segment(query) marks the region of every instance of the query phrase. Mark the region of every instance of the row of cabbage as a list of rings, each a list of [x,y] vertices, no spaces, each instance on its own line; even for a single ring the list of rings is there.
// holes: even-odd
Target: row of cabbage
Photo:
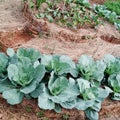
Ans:
[[[50,110],[55,110],[56,112],[60,112],[62,108],[71,109],[75,108],[79,110],[83,110],[88,118],[91,120],[98,120],[99,117],[98,112],[100,111],[103,100],[109,96],[112,100],[120,100],[120,58],[115,57],[111,55],[107,55],[101,60],[94,60],[91,56],[83,55],[79,58],[78,63],[73,62],[68,56],[62,55],[48,55],[42,54],[36,50],[30,48],[26,49],[24,48],[20,48],[15,52],[12,48],[8,48],[6,54],[0,52],[0,92],[5,100],[6,99],[9,104],[13,105],[18,104],[22,102],[24,98],[38,99],[38,105],[41,109]]]

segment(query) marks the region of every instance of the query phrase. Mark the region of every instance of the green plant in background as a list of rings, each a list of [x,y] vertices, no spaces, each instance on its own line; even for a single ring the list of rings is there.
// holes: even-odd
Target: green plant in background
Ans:
[[[120,19],[119,21],[120,15],[120,0],[113,1],[111,0],[106,1],[104,5],[94,5],[94,7],[91,6],[89,2],[89,0],[61,0],[63,1],[55,0],[54,1],[52,0],[48,1],[44,0],[37,0],[35,4],[32,0],[29,0],[29,4],[31,8],[37,7],[38,9],[38,13],[36,14],[36,18],[40,19],[38,18],[46,19],[50,22],[54,22],[63,27],[66,27],[74,29],[78,29],[84,26],[88,26],[95,27],[100,24],[101,24],[100,17],[104,17],[106,20],[115,25],[115,26],[119,31],[120,29]],[[95,13],[93,11],[94,9]]]
[[[36,5],[38,9],[42,3],[46,1],[47,0],[36,0]]]
[[[104,4],[107,8],[113,12],[117,12],[115,13],[120,16],[120,0],[107,0]]]
[[[119,17],[116,13],[115,11],[112,11],[108,9],[105,5],[94,5],[94,10],[99,16],[103,17],[111,23],[115,25],[118,30],[120,30],[120,22]]]
[[[37,16],[35,17],[39,18],[46,19],[50,22],[54,22],[61,26],[70,27],[68,28],[78,29],[83,26],[86,25],[98,25],[98,21],[96,24],[96,21],[92,19],[91,14],[92,12],[91,12],[86,9],[86,5],[88,5],[88,1],[82,1],[84,0],[80,1],[72,0],[60,1],[56,0],[53,2],[52,0],[50,1],[43,1],[41,2],[45,5],[40,4],[39,11],[38,9],[39,13],[35,15]],[[94,13],[93,14],[93,16],[97,16]],[[48,7],[45,7],[46,6]]]

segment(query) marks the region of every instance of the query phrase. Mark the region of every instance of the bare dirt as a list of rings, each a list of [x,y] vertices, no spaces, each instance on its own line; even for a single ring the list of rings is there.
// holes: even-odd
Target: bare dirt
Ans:
[[[89,28],[82,28],[76,31],[72,31],[66,28],[62,28],[54,24],[51,24],[46,21],[38,21],[40,22],[39,26],[36,22],[33,21],[34,25],[29,21],[33,20],[31,18],[27,19],[27,23],[22,14],[23,4],[20,0],[0,0],[0,47],[2,51],[4,51],[9,47],[17,48],[20,47],[30,47],[34,48],[38,50],[42,53],[49,54],[64,54],[70,56],[73,60],[77,61],[80,55],[84,54],[88,54],[96,59],[100,59],[101,58],[106,54],[111,54],[115,56],[120,56],[120,34],[114,27],[114,26],[104,21],[104,25],[100,25],[99,27],[95,29]],[[58,114],[53,111],[46,111],[40,110],[37,106],[37,101],[35,100],[24,100],[20,105],[12,106],[7,104],[5,100],[0,96],[0,120],[84,120],[86,119],[84,114],[82,111],[74,110],[68,110],[62,109],[62,113]],[[107,100],[103,103],[102,108],[100,112],[100,120],[120,120],[120,102],[119,102]],[[101,4],[105,1],[94,0],[89,1],[93,4],[93,3],[97,3]],[[36,34],[38,34],[42,29],[44,34],[35,35]],[[30,34],[33,33],[32,35]]]
[[[14,0],[0,0],[0,50],[4,50],[8,47],[19,46],[23,43],[31,39],[31,37],[27,32],[26,34],[25,24],[26,26],[26,21],[22,15],[23,3],[22,4],[21,0],[16,0],[18,1]]]

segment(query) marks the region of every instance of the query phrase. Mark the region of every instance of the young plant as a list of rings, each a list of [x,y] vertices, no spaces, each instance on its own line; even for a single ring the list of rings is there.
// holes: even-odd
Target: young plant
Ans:
[[[94,5],[94,10],[99,16],[103,17],[111,23],[113,23],[115,25],[118,30],[120,30],[120,22],[119,17],[116,13],[115,11],[112,11],[108,9],[105,5]]]

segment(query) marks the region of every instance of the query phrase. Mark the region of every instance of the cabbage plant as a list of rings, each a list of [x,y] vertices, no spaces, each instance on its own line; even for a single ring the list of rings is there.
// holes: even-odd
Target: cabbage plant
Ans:
[[[63,55],[59,56],[61,55],[52,55],[54,56],[50,55],[43,55],[41,58],[41,64],[45,65],[47,71],[50,72],[55,71],[53,72],[57,75],[65,75],[65,76],[69,73],[70,74],[74,77],[77,77],[78,75],[78,71],[77,71],[75,63],[67,56]]]
[[[106,68],[106,65],[102,60],[94,61],[93,58],[86,55],[83,55],[79,58],[77,66],[79,73],[80,76],[85,79],[98,86],[100,85],[102,80],[104,77],[104,72]]]
[[[87,117],[91,120],[98,120],[99,118],[98,112],[99,112],[101,108],[101,104],[104,99],[109,95],[109,91],[106,89],[100,88],[102,87],[97,87],[91,84],[92,83],[82,78],[78,78],[80,79],[77,79],[77,82],[79,90],[79,95],[77,99],[76,108],[79,110],[84,110]]]
[[[21,58],[21,60],[14,64],[9,64],[8,68],[7,69],[8,75],[8,79],[3,81],[0,85],[0,91],[2,94],[3,98],[5,98],[9,104],[13,104],[11,105],[17,104],[21,102],[22,102],[24,96],[28,95],[33,91],[35,90],[37,86],[44,76],[45,72],[45,67],[42,65],[34,66],[29,58],[25,57],[27,58]]]
[[[38,104],[40,108],[44,109],[55,110],[56,112],[60,112],[61,110],[61,106],[68,109],[71,109],[75,107],[75,101],[77,97],[78,94],[79,96],[79,92],[77,86],[76,88],[76,83],[74,79],[70,78],[69,80],[63,76],[56,76],[54,72],[52,72],[51,75],[50,79],[48,83],[48,86],[47,86],[44,84],[43,83],[39,85],[43,87],[43,89],[40,88],[42,87],[40,87],[38,99]],[[38,90],[31,95],[33,96],[35,95],[37,97],[35,93],[38,91]]]
[[[21,59],[25,57],[29,58],[31,61],[32,62],[34,63],[35,62],[39,59],[41,58],[41,56],[40,52],[32,48],[26,48],[28,49],[23,48],[19,48],[17,51],[17,55],[18,59]]]
[[[120,73],[118,74],[114,74],[110,75],[110,77],[108,79],[108,86],[112,89],[111,98],[114,100],[120,100]]]
[[[103,58],[103,61],[106,65],[105,73],[109,75],[115,74],[116,73],[120,73],[120,59],[113,56],[113,55],[108,54],[104,56],[106,57]]]

